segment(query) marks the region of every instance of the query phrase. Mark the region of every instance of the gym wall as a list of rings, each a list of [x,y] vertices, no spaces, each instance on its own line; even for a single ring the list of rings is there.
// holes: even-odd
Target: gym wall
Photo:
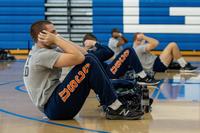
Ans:
[[[125,47],[132,46],[132,42],[133,34],[137,32],[142,32],[146,34],[159,40],[160,44],[156,50],[160,50],[165,47],[167,43],[172,42],[177,42],[179,45],[181,50],[200,50],[200,0],[93,0],[93,32],[99,39],[103,44],[107,45],[109,39],[112,28],[119,28],[124,35],[128,38],[129,42]]]
[[[37,20],[41,20],[44,19],[44,14],[45,10],[44,5],[44,0],[0,0],[0,48],[7,49],[27,49],[28,47],[28,41],[30,41],[30,45],[32,45],[33,44],[31,38],[29,34],[30,25]]]

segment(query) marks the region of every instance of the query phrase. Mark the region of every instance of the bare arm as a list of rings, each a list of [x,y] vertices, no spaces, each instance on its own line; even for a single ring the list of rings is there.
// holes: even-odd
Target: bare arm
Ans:
[[[88,53],[84,48],[80,46],[75,44],[74,46],[78,49],[79,49],[80,52],[84,55],[86,55]]]
[[[116,46],[118,47],[123,45],[129,41],[123,36],[122,35],[121,33],[118,34],[119,38],[119,41]]]
[[[38,41],[39,41],[46,45],[50,45],[48,46],[55,44],[59,47],[65,52],[63,54],[62,52],[60,56],[54,65],[54,67],[63,67],[76,65],[80,64],[85,60],[85,56],[80,52],[80,50],[75,47],[73,42],[65,40],[47,31],[42,31],[45,33],[40,33],[38,37]]]
[[[72,45],[77,48],[83,55],[86,55],[88,52],[83,48],[76,44],[72,42],[70,42],[74,44]],[[68,40],[66,40],[62,37],[60,35],[60,39],[61,38],[66,41]]]
[[[146,41],[147,41],[146,51],[150,51],[154,49],[158,46],[159,42],[159,41],[155,39],[144,35],[145,34],[143,34],[138,35],[142,37],[141,38],[145,40]]]

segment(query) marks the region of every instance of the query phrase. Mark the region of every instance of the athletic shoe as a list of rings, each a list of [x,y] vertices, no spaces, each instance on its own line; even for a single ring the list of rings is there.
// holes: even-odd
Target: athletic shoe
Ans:
[[[111,109],[113,108],[108,107],[106,110],[106,118],[112,120],[134,120],[141,119],[144,114],[142,111],[137,111],[133,110],[129,107],[123,104],[124,105],[122,105],[116,110]]]
[[[181,65],[180,67],[179,63],[175,62],[171,62],[169,66],[168,65],[168,69],[173,70],[180,70],[181,69]]]
[[[159,84],[160,80],[157,80],[152,77],[151,77],[147,75],[145,78],[140,78],[139,75],[137,79],[136,79],[138,84],[143,85],[155,85]]]
[[[198,67],[193,66],[189,63],[187,63],[185,67],[181,68],[180,72],[190,73],[191,72],[195,72]]]

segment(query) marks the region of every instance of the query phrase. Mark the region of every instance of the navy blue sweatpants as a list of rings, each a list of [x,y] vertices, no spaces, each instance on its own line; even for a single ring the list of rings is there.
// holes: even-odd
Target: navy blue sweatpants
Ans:
[[[143,68],[139,59],[134,49],[132,48],[125,48],[121,53],[120,51],[120,55],[119,53],[114,60],[105,68],[108,75],[110,77],[108,78],[117,79],[122,76],[128,71],[130,70],[134,70],[137,73],[141,72],[143,69]]]
[[[44,112],[47,116],[49,119],[60,120],[67,119],[71,119],[79,112],[87,97],[89,95],[90,89],[93,89],[94,91],[98,96],[100,100],[101,105],[103,105],[107,106],[114,102],[117,98],[117,97],[114,91],[113,92],[113,87],[105,71],[98,60],[94,55],[90,54],[87,54],[84,63],[75,66],[69,73],[64,80],[55,90],[49,99],[46,105],[45,104]]]

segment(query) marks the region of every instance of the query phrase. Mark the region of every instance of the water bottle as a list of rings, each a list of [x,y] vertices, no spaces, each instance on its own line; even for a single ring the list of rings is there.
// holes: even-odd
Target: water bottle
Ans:
[[[142,98],[141,103],[142,101],[141,105],[144,112],[146,113],[150,112],[150,104],[149,93],[149,89],[148,91],[147,86],[144,86],[142,90]]]

